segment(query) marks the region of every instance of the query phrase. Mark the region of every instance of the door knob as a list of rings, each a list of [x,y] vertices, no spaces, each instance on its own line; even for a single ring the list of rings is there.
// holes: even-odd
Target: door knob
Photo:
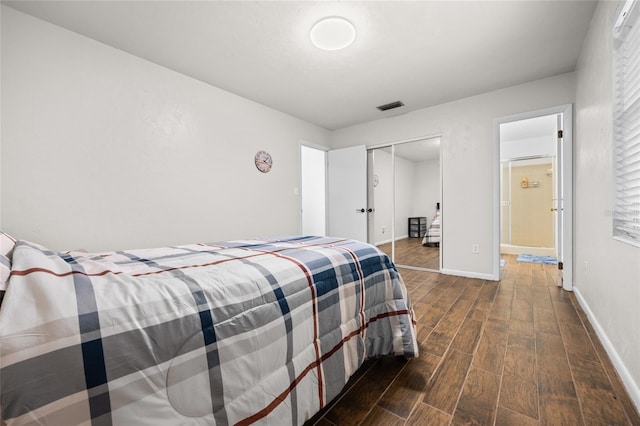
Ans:
[[[368,208],[367,211],[369,213],[371,213],[375,210],[372,208]]]
[[[552,208],[550,209],[553,213],[553,211],[557,211],[557,208]]]
[[[364,213],[365,211],[365,209],[363,208],[359,209],[356,209],[356,212],[359,213]]]

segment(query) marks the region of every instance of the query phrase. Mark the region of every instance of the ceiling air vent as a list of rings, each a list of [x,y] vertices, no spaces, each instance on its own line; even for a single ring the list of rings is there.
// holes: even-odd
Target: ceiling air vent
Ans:
[[[405,105],[403,103],[399,101],[394,101],[396,102],[392,102],[389,104],[380,105],[379,107],[375,107],[377,108],[381,111],[387,111],[391,109],[398,108]]]
[[[396,101],[394,102],[393,102],[383,105],[376,107],[381,111],[385,111],[403,106],[405,104],[400,101]]]

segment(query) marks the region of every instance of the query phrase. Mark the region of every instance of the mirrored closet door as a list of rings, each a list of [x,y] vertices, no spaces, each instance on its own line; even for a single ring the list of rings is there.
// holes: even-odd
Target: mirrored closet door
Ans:
[[[433,137],[368,150],[369,187],[368,192],[369,205],[372,209],[369,218],[369,241],[391,256],[395,265],[428,270],[440,270],[440,198],[441,194],[440,173],[440,137]]]

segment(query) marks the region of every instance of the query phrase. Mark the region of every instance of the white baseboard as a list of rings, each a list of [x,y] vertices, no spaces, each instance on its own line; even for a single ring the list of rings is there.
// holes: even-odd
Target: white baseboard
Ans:
[[[470,278],[474,278],[495,281],[500,280],[492,274],[488,274],[475,272],[444,269],[440,271],[442,274],[449,275],[460,276]]]
[[[523,254],[529,254],[541,256],[555,256],[556,252],[554,247],[540,247],[518,246],[506,244],[500,244],[500,252],[504,254],[512,254],[516,255]]]
[[[392,241],[392,239],[386,239],[388,240],[377,241],[372,245],[375,245],[376,246],[384,244],[391,243]]]
[[[391,243],[392,241],[392,239],[388,239],[386,240],[378,241],[373,244],[374,245],[376,246],[384,244]],[[396,240],[396,241],[408,238],[408,234],[406,235],[397,237]]]
[[[574,286],[573,291],[581,307],[584,311],[595,330],[599,338],[624,384],[629,395],[638,411],[640,412],[640,388],[629,372],[613,346],[605,332],[595,317],[592,311],[581,294],[578,287]]]

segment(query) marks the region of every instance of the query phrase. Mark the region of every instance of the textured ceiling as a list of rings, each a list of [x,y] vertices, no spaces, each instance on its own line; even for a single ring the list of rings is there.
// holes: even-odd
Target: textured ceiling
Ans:
[[[2,1],[7,5],[194,78],[329,129],[337,129],[434,105],[453,100],[574,70],[578,55],[596,5],[594,1],[373,1],[369,2],[291,1],[275,2],[215,1]],[[330,52],[317,49],[309,41],[309,30],[322,16],[341,15],[353,22],[358,31],[355,43],[342,51]],[[401,99],[405,107],[381,113],[376,106]]]

